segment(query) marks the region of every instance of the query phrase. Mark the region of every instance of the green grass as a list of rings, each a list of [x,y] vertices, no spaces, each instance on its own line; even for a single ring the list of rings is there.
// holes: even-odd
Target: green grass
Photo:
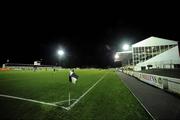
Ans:
[[[71,84],[71,98],[78,98],[89,88],[105,74],[107,73],[104,79],[100,82],[86,95],[74,106],[71,110],[67,111],[59,107],[49,106],[35,103],[12,99],[0,97],[0,119],[23,119],[27,120],[31,119],[38,120],[42,119],[43,120],[81,120],[131,120],[129,119],[138,120],[147,120],[151,119],[151,118],[142,107],[129,91],[118,77],[115,72],[108,70],[99,70],[93,69],[91,70],[85,69],[83,70],[76,70],[76,73],[80,76],[77,84],[75,85]],[[68,90],[69,86],[68,77],[69,70],[62,70],[57,72],[47,71],[39,71],[35,72],[27,71],[16,71],[0,72],[0,94],[4,94],[9,95],[26,98],[47,102],[51,102],[50,103],[68,99]]]

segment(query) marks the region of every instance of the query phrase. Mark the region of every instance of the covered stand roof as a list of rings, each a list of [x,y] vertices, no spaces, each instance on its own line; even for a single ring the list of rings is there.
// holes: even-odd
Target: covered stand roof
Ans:
[[[157,46],[166,45],[171,45],[178,44],[178,42],[176,41],[166,39],[155,37],[151,36],[153,37],[150,37],[141,41],[137,43],[132,45],[132,47],[141,47],[152,46],[156,46],[159,45]]]

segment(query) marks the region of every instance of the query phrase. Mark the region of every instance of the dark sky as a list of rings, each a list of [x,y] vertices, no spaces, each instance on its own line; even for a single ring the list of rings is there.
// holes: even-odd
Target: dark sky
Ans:
[[[1,22],[0,61],[1,64],[7,61],[5,59],[9,59],[11,63],[27,63],[32,64],[34,60],[38,60],[43,59],[43,64],[50,64],[54,65],[61,62],[67,67],[84,67],[88,66],[93,67],[105,67],[113,65],[113,56],[114,52],[118,50],[123,43],[127,43],[132,44],[142,40],[151,36],[155,36],[168,39],[179,41],[179,18],[178,10],[174,9],[168,11],[166,7],[159,10],[152,10],[146,11],[143,9],[138,10],[130,9],[129,11],[120,9],[111,9],[109,8],[97,10],[90,9],[86,10],[82,9],[78,10],[59,9],[55,11],[48,11],[43,10],[35,11],[11,10],[4,10],[1,16]],[[56,54],[57,50],[61,46],[65,50],[66,54],[63,60],[60,61]]]

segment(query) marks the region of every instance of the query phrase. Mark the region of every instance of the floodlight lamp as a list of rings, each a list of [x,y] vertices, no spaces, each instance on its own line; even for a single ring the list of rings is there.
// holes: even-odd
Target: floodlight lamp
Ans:
[[[58,50],[58,55],[63,56],[64,55],[64,51],[62,50]]]
[[[129,50],[129,45],[128,44],[124,44],[123,46],[123,50]]]
[[[114,58],[117,59],[119,58],[119,55],[117,54],[115,54]]]

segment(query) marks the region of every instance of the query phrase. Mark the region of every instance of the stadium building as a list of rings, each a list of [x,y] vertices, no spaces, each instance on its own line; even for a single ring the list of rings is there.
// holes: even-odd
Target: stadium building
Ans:
[[[178,42],[176,41],[165,39],[160,38],[156,37],[150,37],[146,39],[132,45],[132,53],[131,51],[132,57],[132,65],[134,70],[137,71],[148,69],[152,69],[156,68],[161,69],[161,68],[165,69],[169,69],[180,68],[180,57],[178,45]],[[122,52],[117,52],[117,54],[120,53]]]
[[[126,51],[122,52],[116,52],[116,57],[118,58],[115,58],[114,62],[119,62],[120,61],[122,66],[124,66],[132,64],[132,51]]]

